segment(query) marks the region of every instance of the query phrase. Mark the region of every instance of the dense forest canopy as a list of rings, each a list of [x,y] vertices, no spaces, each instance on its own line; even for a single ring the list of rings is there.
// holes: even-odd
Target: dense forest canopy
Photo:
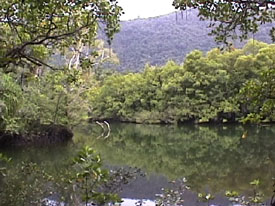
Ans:
[[[1,113],[0,118],[0,129],[1,133],[15,133],[19,134],[26,133],[33,129],[37,130],[41,129],[41,125],[50,124],[57,124],[73,126],[79,119],[86,119],[87,108],[85,99],[86,93],[93,83],[88,82],[89,76],[92,80],[91,70],[98,61],[102,60],[98,58],[99,53],[95,51],[89,53],[83,54],[86,47],[101,47],[96,40],[99,27],[102,27],[110,42],[114,34],[119,31],[119,19],[123,9],[117,5],[117,1],[101,0],[65,0],[61,1],[53,0],[44,0],[40,1],[26,0],[13,0],[11,1],[2,1],[0,8],[0,26],[1,30],[0,39],[1,43],[0,50],[0,109]],[[48,64],[48,59],[56,52],[69,56],[69,62],[57,70],[54,65]],[[4,135],[0,135],[0,140]],[[34,133],[40,133],[38,130]]]
[[[0,67],[6,72],[13,70],[18,70],[18,67],[46,66],[53,69],[53,66],[49,65],[45,62],[45,58],[50,54],[54,53],[58,49],[66,48],[76,44],[92,45],[94,42],[100,22],[105,25],[104,29],[109,41],[113,38],[114,33],[118,31],[119,27],[119,18],[122,12],[122,8],[117,5],[117,1],[101,0],[92,1],[90,0],[44,0],[40,1],[28,0],[13,0],[11,1],[1,1],[0,14],[0,27],[2,32],[0,35],[1,44],[0,53]]]
[[[212,22],[208,25],[213,28],[211,34],[215,36],[217,42],[228,43],[228,39],[234,39],[238,38],[242,40],[247,38],[249,33],[254,33],[258,31],[259,25],[264,24],[270,22],[274,22],[275,18],[274,10],[275,8],[275,2],[272,0],[227,0],[223,1],[219,0],[217,1],[209,0],[211,1],[199,0],[174,0],[173,4],[176,9],[185,10],[189,8],[194,8],[199,10],[199,17],[203,20],[209,20]],[[275,42],[275,27],[273,26],[269,32],[271,39]]]
[[[106,72],[98,66],[105,58],[105,48],[97,40],[98,28],[103,27],[109,43],[119,28],[119,18],[122,13],[122,9],[116,0],[3,0],[0,7],[0,146],[8,146],[17,141],[23,144],[34,144],[36,139],[43,139],[42,143],[62,141],[65,133],[71,138],[73,133],[68,131],[84,121],[91,120],[115,120],[140,123],[181,123],[186,122],[201,123],[212,122],[219,123],[240,121],[241,122],[275,122],[275,45],[251,40],[241,50],[229,45],[226,50],[212,49],[206,54],[199,50],[195,50],[188,54],[181,65],[170,60],[163,66],[146,66],[144,72],[123,74]],[[41,204],[42,198],[53,194],[52,191],[63,192],[65,201],[72,200],[71,195],[75,195],[77,203],[71,203],[78,206],[80,201],[85,201],[86,205],[92,200],[100,205],[112,201],[116,202],[120,200],[116,195],[117,183],[122,181],[129,182],[123,177],[129,177],[128,173],[108,173],[102,166],[101,158],[90,147],[85,147],[75,158],[70,168],[60,172],[60,183],[33,162],[17,164],[17,169],[7,170],[6,166],[0,169],[1,195],[8,196],[8,202],[3,205],[21,205],[25,203]],[[190,7],[198,8],[201,18],[219,22],[218,25],[211,24],[217,42],[227,43],[228,38],[246,38],[249,32],[256,32],[260,23],[274,22],[274,2],[270,0],[260,1],[206,1],[174,0],[175,7],[183,10]],[[56,52],[67,55],[69,62],[58,69],[47,60]],[[208,147],[189,159],[196,161],[210,151]],[[209,132],[206,139],[217,140],[218,136]],[[212,151],[220,154],[219,140]],[[231,145],[238,151],[243,148],[233,141]],[[97,50],[83,54],[87,47],[93,47]],[[0,161],[8,162],[9,159],[0,154]],[[189,136],[186,140],[195,144],[193,137]],[[274,27],[269,32],[274,41]],[[218,160],[223,164],[223,157]],[[247,159],[251,157],[247,151]],[[54,129],[59,127],[59,133]],[[238,30],[235,36],[234,29]],[[82,194],[84,199],[79,200]],[[177,161],[169,163],[177,164]],[[203,133],[208,134],[206,129]]]
[[[234,122],[242,119],[250,121],[250,117],[254,116],[258,113],[257,120],[274,121],[274,75],[275,49],[274,44],[268,44],[252,40],[241,49],[232,49],[225,52],[218,49],[214,49],[210,51],[205,55],[203,52],[196,50],[188,54],[182,65],[177,64],[170,60],[165,66],[157,67],[147,65],[143,73],[116,74],[109,77],[105,80],[103,85],[94,89],[91,98],[91,116],[97,119],[113,119],[122,121],[156,123],[176,123],[188,121],[195,122],[223,122],[228,121]]]
[[[73,127],[82,121],[90,118],[99,119],[116,119],[124,121],[145,122],[155,123],[159,122],[170,123],[190,121],[197,122],[218,122],[239,120],[243,118],[248,121],[255,119],[259,121],[274,121],[274,46],[254,41],[249,42],[243,49],[236,49],[229,47],[225,52],[218,49],[211,50],[206,56],[200,51],[196,50],[187,55],[183,66],[171,61],[162,67],[146,66],[143,73],[135,74],[130,73],[126,75],[116,74],[105,79],[109,74],[100,71],[94,61],[102,61],[101,54],[94,52],[83,55],[84,47],[89,46],[100,47],[105,54],[104,47],[96,42],[97,31],[102,25],[109,40],[113,38],[114,33],[119,30],[119,18],[123,9],[117,5],[117,1],[109,0],[88,1],[90,0],[68,1],[45,0],[41,1],[24,1],[14,0],[2,2],[0,13],[0,26],[4,32],[0,34],[2,43],[0,61],[1,71],[0,94],[1,98],[0,103],[0,129],[6,133],[18,133],[39,128],[39,125],[52,124],[59,124]],[[49,56],[56,52],[61,52],[69,56],[67,64],[56,72],[54,66],[45,63]],[[51,68],[52,70],[42,68]]]

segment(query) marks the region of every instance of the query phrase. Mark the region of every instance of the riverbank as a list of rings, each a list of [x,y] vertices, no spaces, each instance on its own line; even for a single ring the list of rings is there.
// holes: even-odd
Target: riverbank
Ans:
[[[201,120],[197,119],[179,120],[176,121],[172,119],[145,119],[131,118],[133,119],[127,118],[129,119],[123,118],[103,118],[97,117],[95,118],[90,118],[88,123],[104,122],[106,121],[112,124],[113,123],[123,123],[138,124],[159,125],[211,125],[225,125],[229,124],[236,125],[240,124],[243,125],[274,125],[275,121],[268,121],[264,120],[259,122],[244,122],[239,118],[217,118],[206,121]]]
[[[20,134],[14,133],[0,132],[0,147],[16,146],[37,145],[46,145],[60,143],[66,142],[71,140],[73,136],[73,132],[68,128],[62,125],[40,125],[40,126],[31,131],[29,131],[25,133],[18,133]]]
[[[202,206],[206,203],[198,203],[198,193],[203,193],[208,192],[216,197],[211,203],[217,205],[230,205],[221,203],[217,194],[224,194],[224,190],[237,191],[241,194],[250,194],[253,186],[249,183],[256,179],[260,180],[259,190],[268,198],[272,195],[273,181],[271,181],[275,170],[275,155],[274,151],[275,141],[274,137],[275,131],[274,125],[267,127],[259,127],[248,125],[192,125],[184,125],[180,126],[172,125],[119,124],[110,123],[111,131],[109,138],[100,137],[102,128],[98,125],[88,125],[75,128],[74,133],[73,144],[57,145],[46,147],[25,147],[17,149],[2,150],[2,153],[12,158],[15,165],[22,161],[32,161],[45,166],[51,173],[55,177],[62,173],[62,168],[69,168],[64,163],[66,159],[71,159],[80,148],[85,145],[89,145],[96,151],[101,154],[102,159],[111,169],[125,167],[139,168],[148,175],[143,179],[138,179],[130,184],[121,195],[122,198],[135,199],[152,199],[156,193],[160,194],[162,188],[168,188],[163,179],[174,180],[185,177],[193,195],[193,200],[190,195],[184,198],[185,204],[190,205],[198,204]],[[16,169],[10,171],[17,171],[20,175],[20,170]],[[158,187],[160,191],[154,191]]]

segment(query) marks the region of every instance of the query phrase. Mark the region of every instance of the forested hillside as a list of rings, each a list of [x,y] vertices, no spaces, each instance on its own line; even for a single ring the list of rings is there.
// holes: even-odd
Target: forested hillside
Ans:
[[[193,50],[196,49],[203,51],[208,51],[218,45],[214,41],[214,37],[206,35],[211,31],[208,27],[209,22],[205,21],[200,21],[197,16],[197,12],[193,10],[189,10],[189,11],[181,13],[180,12],[153,18],[143,19],[139,19],[127,21],[121,23],[121,31],[115,35],[114,41],[112,43],[112,47],[120,60],[120,66],[117,67],[121,71],[138,71],[143,69],[145,64],[148,63],[152,65],[164,65],[168,60],[172,60],[178,63],[182,62],[187,54]],[[270,37],[268,35],[271,24],[266,24],[261,26],[260,32],[256,33],[254,38],[264,42],[271,43]],[[235,47],[240,47],[244,45],[244,43],[235,42]]]

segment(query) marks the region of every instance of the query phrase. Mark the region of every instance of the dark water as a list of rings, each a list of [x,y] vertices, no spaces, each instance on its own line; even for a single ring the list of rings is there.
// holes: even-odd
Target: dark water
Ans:
[[[121,195],[125,198],[138,199],[154,199],[156,194],[161,192],[161,187],[171,187],[169,181],[185,177],[190,185],[191,189],[186,195],[186,205],[200,205],[197,198],[197,193],[202,192],[208,192],[215,194],[216,198],[212,203],[218,205],[228,205],[227,199],[222,196],[226,190],[235,190],[242,194],[249,196],[252,191],[252,187],[249,183],[253,180],[258,179],[260,180],[259,190],[264,194],[267,200],[272,194],[273,188],[273,182],[272,178],[275,177],[275,126],[252,126],[246,127],[238,125],[204,126],[194,126],[194,125],[182,126],[146,125],[126,124],[111,124],[111,132],[110,136],[106,138],[102,133],[102,129],[97,125],[89,125],[75,130],[75,136],[72,143],[67,145],[51,147],[52,148],[18,149],[3,152],[13,157],[14,161],[31,160],[37,162],[46,162],[54,167],[58,169],[60,163],[72,157],[75,152],[84,145],[90,145],[100,154],[108,165],[119,166],[128,166],[141,168],[147,175],[145,178],[139,178],[134,182],[126,187]]]

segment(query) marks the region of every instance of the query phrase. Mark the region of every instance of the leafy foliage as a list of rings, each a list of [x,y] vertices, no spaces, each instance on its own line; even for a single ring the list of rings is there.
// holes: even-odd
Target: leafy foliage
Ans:
[[[183,65],[179,65],[170,60],[164,67],[146,66],[143,73],[116,74],[107,78],[102,86],[92,90],[90,101],[91,103],[91,117],[95,119],[113,119],[123,121],[143,123],[177,123],[189,121],[196,122],[234,122],[242,118],[255,111],[249,104],[253,97],[249,97],[250,92],[262,102],[254,102],[258,107],[265,102],[263,119],[271,121],[274,119],[273,114],[269,112],[273,109],[272,96],[274,92],[273,84],[274,46],[251,40],[243,49],[236,49],[232,48],[232,51],[222,51],[218,49],[214,49],[210,51],[205,55],[200,51],[196,50],[187,55]],[[250,88],[244,89],[247,93],[243,92],[239,93],[245,83],[250,79],[253,83],[266,70],[270,72],[263,77],[261,88],[257,93]],[[268,90],[264,85],[268,86]]]
[[[21,103],[23,99],[23,93],[19,85],[14,82],[13,78],[9,75],[4,74],[0,72],[0,98],[1,96],[0,103],[0,130],[3,131],[8,131],[19,132],[20,127],[22,127],[21,123],[20,122],[20,117],[18,116],[17,115],[21,108]]]
[[[0,170],[0,180],[1,182],[1,178],[6,176],[6,168],[3,164],[2,166],[2,163],[7,163],[11,161],[11,158],[9,158],[1,153],[0,154],[0,165],[1,163]]]
[[[92,201],[100,205],[104,205],[104,203],[113,202],[121,202],[120,198],[115,194],[107,193],[102,192],[101,189],[108,180],[109,176],[108,171],[102,168],[102,162],[100,156],[95,154],[95,153],[90,147],[84,147],[78,154],[74,159],[73,167],[75,168],[76,175],[72,177],[73,185],[76,185],[73,189],[75,193],[73,202],[77,203],[77,199],[82,196],[82,200],[87,204]]]
[[[199,10],[199,16],[201,20],[210,20],[209,26],[213,28],[210,34],[214,35],[216,41],[228,44],[228,39],[234,39],[238,38],[242,40],[247,38],[250,33],[255,33],[259,30],[259,25],[267,23],[271,23],[275,21],[274,10],[275,2],[272,0],[265,0],[261,1],[255,0],[244,1],[232,0],[221,1],[187,0],[174,0],[173,5],[176,9],[185,10],[190,8],[194,8]],[[272,27],[269,33],[273,42],[275,38],[274,27]]]
[[[119,27],[119,18],[122,12],[122,8],[117,5],[117,1],[101,0],[92,1],[90,0],[80,0],[76,1],[72,0],[67,1],[51,0],[36,1],[30,0],[14,0],[10,1],[4,1],[1,3],[0,18],[0,28],[3,31],[0,36],[1,41],[0,56],[0,67],[7,72],[13,69],[18,70],[18,67],[10,67],[10,64],[30,67],[37,66],[46,66],[53,69],[53,66],[47,64],[44,60],[48,55],[53,53],[56,48],[60,49],[69,47],[79,41],[86,45],[93,44],[96,36],[98,27],[100,22],[105,24],[105,32],[110,41],[113,37],[114,33],[118,31]]]
[[[88,88],[87,89],[83,77],[82,72],[78,70],[64,70],[66,71],[50,72],[43,77],[42,78],[38,78],[26,87],[25,91],[26,101],[28,102],[32,102],[32,104],[26,104],[25,109],[25,116],[30,115],[27,105],[32,109],[34,116],[30,116],[29,119],[31,121],[37,121],[41,124],[58,124],[67,125],[72,127],[78,124],[83,120],[87,119],[87,114],[88,110],[87,106],[87,102],[85,99]]]
[[[19,134],[28,133],[44,124],[59,124],[73,127],[83,120],[87,119],[88,108],[85,100],[86,94],[92,84],[88,82],[88,78],[92,79],[95,72],[91,68],[95,67],[94,65],[106,58],[104,55],[106,49],[101,45],[102,55],[98,52],[87,52],[83,49],[90,47],[97,48],[101,46],[96,40],[98,30],[100,25],[104,27],[104,32],[107,36],[109,43],[112,39],[114,34],[119,31],[119,18],[122,12],[122,8],[117,5],[117,1],[101,0],[92,1],[88,0],[81,0],[77,1],[71,0],[67,1],[47,0],[38,1],[28,0],[23,1],[19,0],[13,0],[11,1],[2,1],[0,8],[0,27],[3,31],[0,35],[1,46],[0,51],[0,94],[1,98],[0,105],[0,127],[1,135],[8,133],[15,133]],[[48,57],[56,53],[67,53],[69,59],[68,64],[58,69],[46,62]],[[44,67],[54,70],[50,71]]]
[[[11,75],[1,73],[0,93],[1,99],[1,115],[0,128],[2,132],[15,133],[27,133],[35,129],[41,125],[54,124],[65,125],[71,128],[83,121],[88,119],[88,103],[86,99],[90,84],[85,79],[85,75],[79,70],[64,70],[62,71],[48,72],[41,77],[32,77],[26,86],[21,87]]]
[[[7,167],[6,175],[0,183],[1,185],[1,190],[0,194],[1,200],[0,205],[10,206],[25,205],[42,205],[53,199],[56,204],[63,204],[63,203],[75,205],[91,205],[89,204],[103,205],[114,202],[121,202],[121,200],[117,193],[121,190],[121,186],[128,183],[138,175],[138,171],[132,170],[125,170],[122,168],[110,171],[103,168],[101,157],[92,149],[89,147],[85,147],[78,152],[73,160],[70,164],[66,163],[66,165],[59,165],[58,171],[52,170],[53,166],[29,161],[18,163],[12,163]]]
[[[275,77],[275,68],[271,68],[266,71],[265,71],[261,74],[259,79],[254,79],[247,82],[245,86],[241,91],[242,95],[247,99],[243,100],[250,103],[248,104],[252,107],[251,112],[243,121],[246,122],[259,122],[263,119],[271,121],[274,121],[275,111],[275,81],[274,83]]]

